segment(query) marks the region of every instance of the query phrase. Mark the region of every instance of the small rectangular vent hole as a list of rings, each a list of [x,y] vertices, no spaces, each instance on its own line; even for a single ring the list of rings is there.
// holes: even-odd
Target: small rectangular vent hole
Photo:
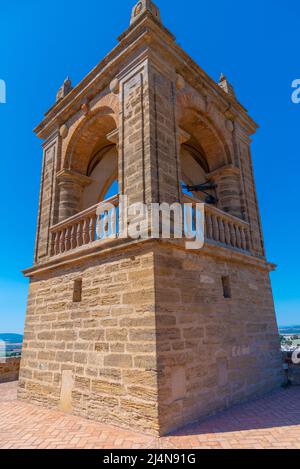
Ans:
[[[73,292],[73,302],[77,303],[81,302],[82,298],[82,279],[77,279],[74,281]]]
[[[225,276],[223,277],[222,278],[223,294],[224,298],[228,299],[232,297],[231,293],[230,280],[229,276]]]

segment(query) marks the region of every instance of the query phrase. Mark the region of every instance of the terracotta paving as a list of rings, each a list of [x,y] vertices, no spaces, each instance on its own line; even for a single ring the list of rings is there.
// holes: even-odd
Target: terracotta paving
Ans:
[[[160,439],[107,425],[102,424],[22,402],[16,399],[16,391],[17,383],[0,384],[0,449],[17,448],[51,449],[58,448],[71,449],[75,448],[120,449],[137,449],[141,448],[154,449],[229,449],[250,448],[254,449],[273,448],[300,449],[300,387],[295,387],[285,390],[281,389],[249,403],[239,405],[206,420],[189,426],[169,436]]]

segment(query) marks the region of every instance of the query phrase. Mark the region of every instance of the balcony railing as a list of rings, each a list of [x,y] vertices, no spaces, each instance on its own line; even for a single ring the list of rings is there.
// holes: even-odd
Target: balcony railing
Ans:
[[[51,233],[51,256],[56,256],[93,243],[102,239],[99,233],[97,229],[98,218],[97,211],[99,203],[78,214],[61,222],[50,229]],[[250,228],[248,223],[213,206],[209,205],[205,205],[205,239],[209,242],[215,242],[224,246],[250,252]],[[119,196],[115,196],[103,202],[105,204],[109,203],[118,208],[119,202]],[[184,202],[194,204],[198,201],[188,195],[184,195]]]
[[[250,251],[250,227],[248,223],[217,208],[211,205],[205,204],[205,237],[207,241],[213,241],[222,244],[226,246],[246,251]],[[187,195],[184,195],[184,202],[194,204],[198,202],[195,199]]]
[[[97,227],[97,210],[100,204],[97,204],[57,224],[50,229],[51,235],[51,256],[55,256],[92,243],[102,238],[97,235],[96,225]],[[108,204],[109,203],[117,207],[119,203],[119,196],[115,196],[105,201],[102,203]]]

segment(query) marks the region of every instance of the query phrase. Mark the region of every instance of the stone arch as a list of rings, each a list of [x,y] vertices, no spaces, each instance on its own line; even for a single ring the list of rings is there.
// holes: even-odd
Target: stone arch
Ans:
[[[63,168],[75,171],[85,175],[87,174],[89,163],[97,151],[111,143],[108,139],[107,136],[118,128],[118,119],[115,110],[111,107],[102,105],[109,99],[101,100],[101,105],[97,106],[78,124],[71,137],[66,149]]]
[[[179,95],[177,99],[177,114],[179,127],[185,131],[189,136],[189,143],[199,150],[205,156],[210,172],[214,171],[221,167],[232,163],[232,158],[231,153],[222,130],[218,127],[217,120],[213,118],[212,112],[208,112],[206,99],[201,96],[191,92],[187,92]]]
[[[93,112],[97,112],[97,110],[106,109],[104,108],[108,109],[113,112],[113,118],[115,119],[116,127],[120,126],[119,125],[119,96],[112,93],[111,93],[104,96],[94,105],[92,110]]]

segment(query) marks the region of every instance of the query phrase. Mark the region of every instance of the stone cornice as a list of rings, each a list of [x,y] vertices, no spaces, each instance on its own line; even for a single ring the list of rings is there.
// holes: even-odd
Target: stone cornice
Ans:
[[[249,115],[245,107],[235,98],[226,93],[180,46],[174,41],[174,37],[170,36],[170,32],[166,30],[169,34],[165,34],[165,29],[158,21],[152,21],[146,25],[140,24],[135,29],[148,32],[147,37],[149,44],[156,43],[159,51],[164,50],[170,54],[170,59],[177,62],[176,65],[177,71],[184,74],[186,81],[201,92],[205,87],[210,95],[223,103],[224,113],[227,117],[233,120],[239,119],[242,125],[250,135],[256,132],[258,126]],[[203,79],[199,83],[199,75]],[[130,34],[127,38],[130,39]]]
[[[200,256],[207,255],[223,260],[252,266],[268,272],[272,271],[276,269],[276,265],[269,263],[263,258],[256,257],[250,254],[245,253],[235,249],[226,248],[215,243],[210,243],[206,242],[204,246],[201,250],[196,250],[186,251],[184,240],[159,240],[151,239],[145,240],[116,239],[94,242],[91,247],[84,246],[73,251],[51,258],[44,262],[23,271],[24,276],[31,278],[52,271],[63,268],[70,268],[71,265],[82,263],[98,257],[104,257],[117,255],[119,251],[129,250],[138,247],[147,246],[154,249],[158,246],[183,250],[186,252]]]
[[[118,73],[117,65],[125,59],[128,54],[133,53],[142,41],[147,47],[147,42],[141,37],[137,43],[133,43],[129,49],[123,54],[125,48],[123,44],[119,44],[90,72],[84,78],[68,95],[49,109],[41,123],[35,127],[34,132],[42,139],[47,138],[48,134],[54,129],[63,124],[72,116],[80,110],[82,103],[87,100],[90,100],[98,94],[104,91],[111,81]]]
[[[254,133],[258,126],[248,115],[244,107],[235,99],[223,91],[213,79],[209,77],[203,69],[197,65],[181,47],[174,42],[174,38],[169,31],[165,28],[150,15],[145,14],[138,23],[127,29],[120,38],[121,42],[63,99],[57,103],[45,114],[45,118],[34,130],[39,137],[45,139],[58,126],[63,124],[66,120],[79,111],[83,101],[87,99],[91,99],[106,88],[110,82],[119,72],[122,65],[130,60],[129,56],[142,47],[147,48],[150,44],[157,45],[159,51],[163,51],[169,55],[176,68],[193,87],[206,88],[207,92],[223,102],[224,111],[239,119],[249,135]]]

